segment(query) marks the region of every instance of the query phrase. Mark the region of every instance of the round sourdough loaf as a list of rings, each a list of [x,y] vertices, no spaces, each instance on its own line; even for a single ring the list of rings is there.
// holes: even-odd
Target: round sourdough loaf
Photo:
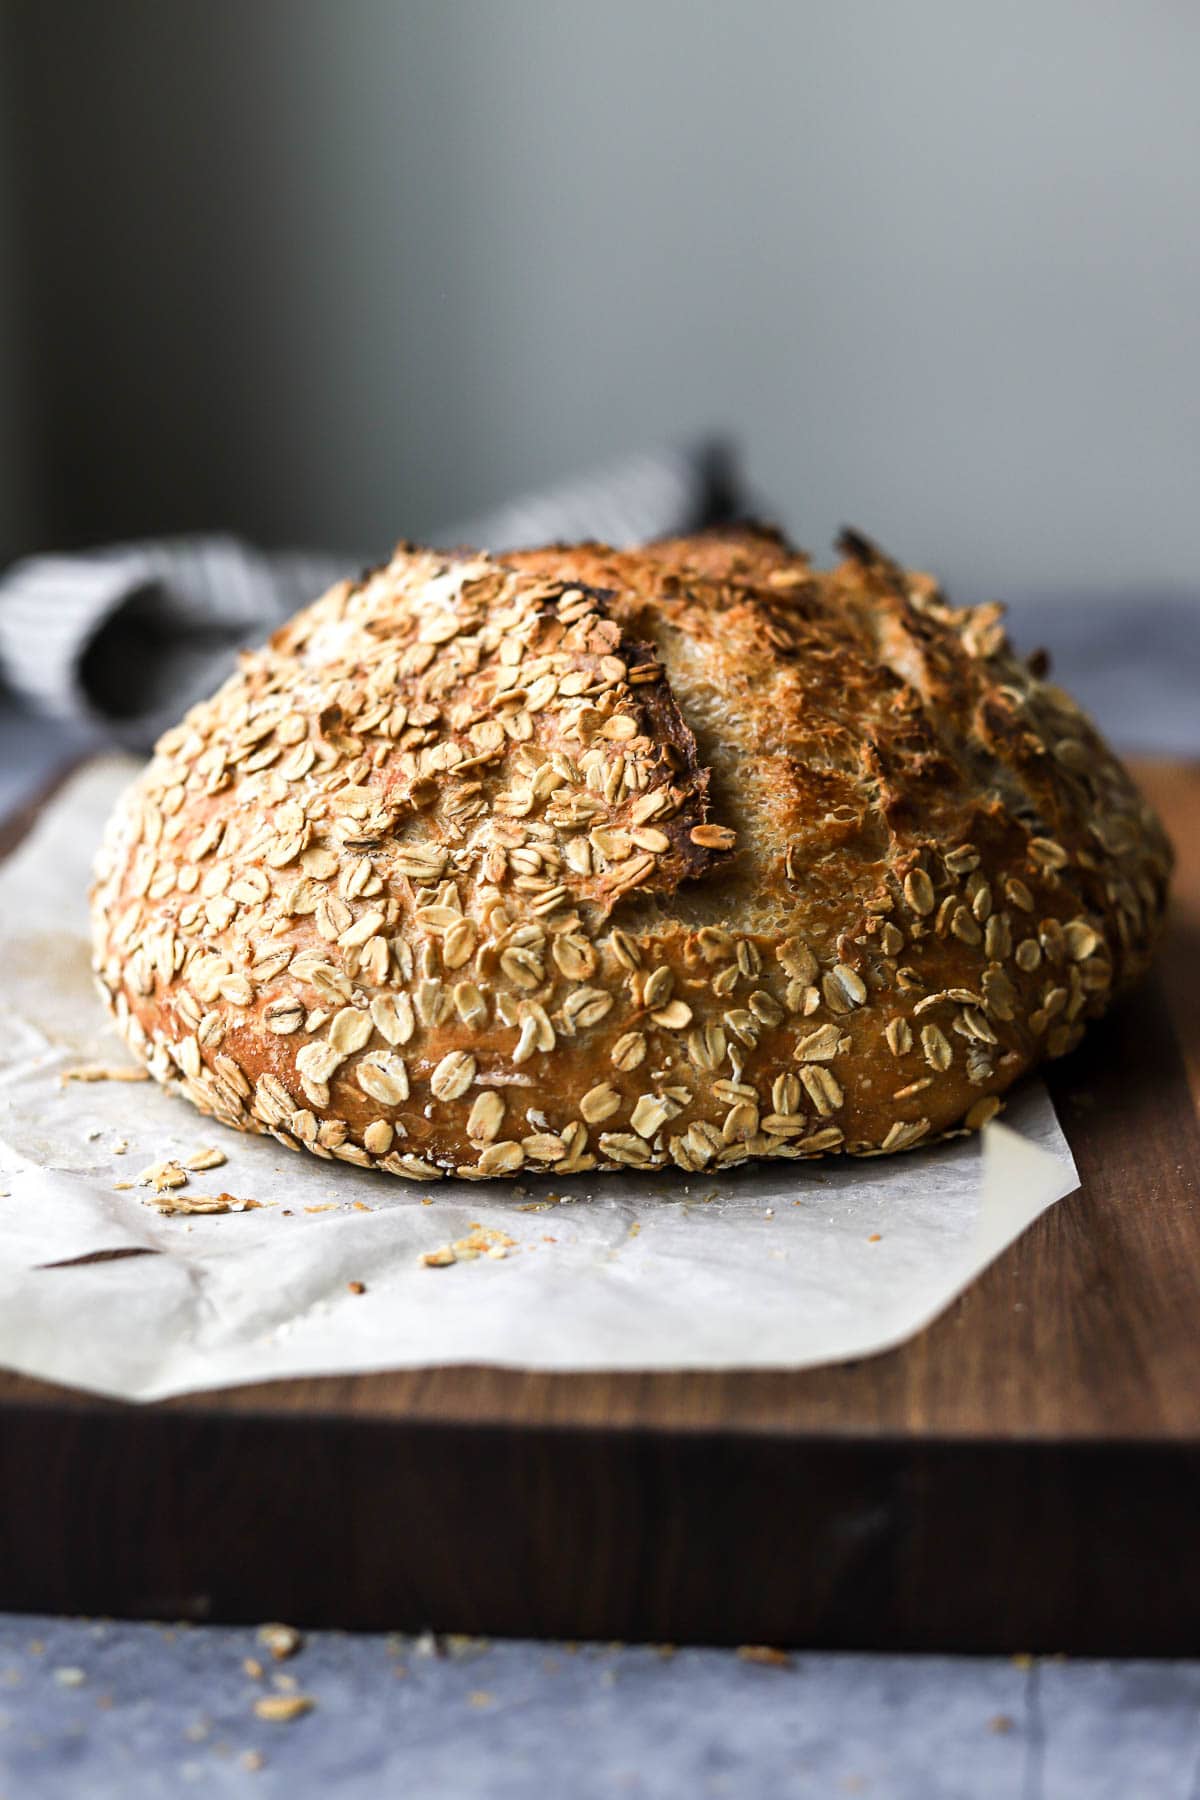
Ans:
[[[1009,651],[998,606],[952,608],[928,576],[903,571],[855,533],[842,538],[843,564],[820,573],[772,532],[748,528],[618,552],[596,545],[545,548],[494,560],[401,547],[387,566],[333,590],[300,614],[167,735],[110,822],[93,889],[96,974],[128,1042],[156,1078],[230,1126],[272,1134],[291,1147],[421,1180],[670,1165],[692,1172],[759,1158],[895,1152],[985,1122],[1022,1071],[1065,1052],[1146,963],[1162,920],[1171,856],[1163,831],[1122,767],[1072,701]]]

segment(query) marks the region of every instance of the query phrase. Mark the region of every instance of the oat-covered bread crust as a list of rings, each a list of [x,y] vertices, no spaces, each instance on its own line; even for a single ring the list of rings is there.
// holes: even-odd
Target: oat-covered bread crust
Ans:
[[[166,735],[110,823],[93,888],[96,975],[128,1042],[155,1077],[222,1121],[330,1157],[422,1180],[665,1165],[700,1171],[758,1158],[897,1151],[986,1121],[1022,1071],[1065,1052],[1146,963],[1161,923],[1172,855],[1159,823],[1082,712],[1009,651],[998,606],[952,608],[927,576],[904,571],[853,533],[839,568],[819,573],[771,531],[747,528],[619,552],[597,545],[551,547],[495,560],[401,547],[387,566],[325,594]]]

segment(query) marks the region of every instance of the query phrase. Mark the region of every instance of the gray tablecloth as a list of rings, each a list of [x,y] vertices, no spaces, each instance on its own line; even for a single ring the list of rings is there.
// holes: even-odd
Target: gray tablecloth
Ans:
[[[176,1800],[183,1794],[289,1800],[528,1800],[793,1800],[860,1795],[869,1800],[1194,1800],[1200,1732],[1200,1664],[825,1655],[797,1655],[783,1668],[747,1661],[730,1651],[520,1643],[448,1643],[439,1654],[409,1639],[320,1633],[288,1662],[273,1664],[251,1630],[120,1625],[0,1617],[0,1795],[5,1800]],[[262,1720],[253,1709],[280,1676],[314,1707],[290,1724]],[[265,1665],[261,1679],[245,1672],[247,1657]]]

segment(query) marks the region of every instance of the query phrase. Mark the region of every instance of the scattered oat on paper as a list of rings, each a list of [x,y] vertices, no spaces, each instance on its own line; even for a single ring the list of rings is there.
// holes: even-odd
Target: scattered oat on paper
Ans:
[[[109,1065],[97,1063],[90,1063],[63,1070],[59,1078],[64,1085],[72,1082],[87,1084],[103,1082],[123,1082],[128,1083],[147,1082],[150,1078],[147,1069],[134,1065]]]
[[[216,1195],[186,1194],[163,1192],[143,1202],[152,1206],[161,1214],[169,1215],[242,1213],[260,1209],[261,1203],[251,1198],[241,1198],[225,1192]]]
[[[501,1260],[508,1256],[510,1250],[517,1247],[517,1241],[504,1231],[474,1223],[468,1233],[452,1242],[421,1254],[418,1259],[422,1267],[446,1267],[458,1262],[472,1261],[484,1255],[493,1260]]]
[[[168,1190],[180,1188],[188,1183],[188,1173],[177,1160],[167,1159],[151,1165],[141,1171],[136,1180],[138,1185],[153,1186],[156,1192],[160,1194]]]
[[[217,1146],[201,1148],[182,1160],[182,1165],[185,1170],[192,1173],[209,1171],[224,1165],[228,1159],[225,1152]]]

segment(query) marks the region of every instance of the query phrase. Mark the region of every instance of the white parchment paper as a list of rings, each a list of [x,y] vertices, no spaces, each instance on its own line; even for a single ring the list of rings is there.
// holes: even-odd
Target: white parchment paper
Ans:
[[[712,1176],[661,1172],[474,1184],[451,1181],[422,1186],[287,1152],[275,1142],[230,1132],[148,1083],[63,1083],[63,1072],[82,1063],[128,1061],[93,994],[88,965],[85,895],[90,857],[112,802],[135,765],[108,758],[79,773],[0,872],[0,1365],[105,1394],[139,1401],[264,1378],[458,1362],[489,1362],[549,1370],[805,1366],[871,1354],[904,1340],[928,1322],[1043,1210],[1079,1185],[1073,1161],[1043,1086],[1030,1083],[984,1137],[866,1162],[779,1163]],[[118,1191],[148,1164],[214,1145],[228,1153],[225,1167],[191,1176],[191,1190],[257,1199],[259,1210],[208,1217],[162,1217],[147,1202],[149,1190]],[[477,1223],[517,1240],[507,1256],[423,1268],[419,1255],[463,1236]],[[87,1262],[74,1260],[104,1251],[150,1252]]]

